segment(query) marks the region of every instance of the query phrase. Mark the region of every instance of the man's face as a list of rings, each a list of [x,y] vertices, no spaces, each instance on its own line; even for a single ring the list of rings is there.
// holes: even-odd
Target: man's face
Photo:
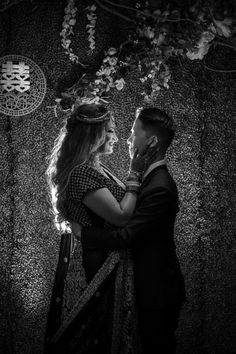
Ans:
[[[129,147],[129,154],[132,159],[135,149],[138,149],[138,151],[145,147],[149,140],[150,136],[144,129],[143,131],[142,123],[137,117],[134,122],[131,130],[131,134],[129,138],[127,139],[127,143]]]

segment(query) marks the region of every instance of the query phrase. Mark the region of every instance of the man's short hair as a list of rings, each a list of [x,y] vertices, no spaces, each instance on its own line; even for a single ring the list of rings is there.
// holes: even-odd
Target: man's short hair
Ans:
[[[142,122],[142,126],[145,131],[151,134],[156,135],[160,143],[160,148],[164,153],[170,145],[173,139],[175,134],[174,123],[172,118],[165,112],[155,107],[139,109],[136,112],[136,117]]]

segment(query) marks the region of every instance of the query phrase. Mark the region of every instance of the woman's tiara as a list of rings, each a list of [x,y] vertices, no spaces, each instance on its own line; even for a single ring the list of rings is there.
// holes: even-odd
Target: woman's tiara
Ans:
[[[110,113],[109,111],[107,112],[101,116],[94,118],[90,118],[84,115],[81,115],[77,116],[76,120],[87,123],[91,124],[95,124],[98,123],[103,122],[110,119]]]

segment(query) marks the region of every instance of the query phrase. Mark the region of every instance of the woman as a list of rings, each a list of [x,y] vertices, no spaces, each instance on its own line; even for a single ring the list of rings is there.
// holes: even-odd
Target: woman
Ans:
[[[113,252],[109,254],[96,251],[82,252],[79,241],[71,234],[70,223],[75,222],[83,226],[118,227],[126,224],[134,211],[136,203],[140,177],[144,167],[143,159],[134,158],[131,164],[132,168],[125,187],[99,160],[100,155],[112,153],[114,143],[118,141],[115,131],[114,121],[111,113],[103,106],[98,104],[84,104],[75,109],[60,132],[49,160],[49,166],[47,172],[56,224],[62,235],[59,258],[48,319],[48,324],[46,334],[46,353],[79,353],[83,354],[138,353],[138,342],[136,334],[133,289],[132,259],[126,250],[121,253]]]

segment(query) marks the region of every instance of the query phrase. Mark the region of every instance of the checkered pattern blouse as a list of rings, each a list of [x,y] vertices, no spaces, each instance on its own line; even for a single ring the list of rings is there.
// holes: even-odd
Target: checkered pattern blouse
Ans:
[[[65,207],[68,220],[78,222],[82,226],[91,226],[104,227],[105,223],[104,219],[103,219],[93,212],[83,204],[83,200],[85,196],[88,191],[95,190],[103,188],[108,188],[117,200],[119,202],[121,201],[124,195],[125,191],[116,181],[111,178],[106,177],[102,174],[96,170],[89,166],[85,165],[75,166],[75,168],[70,175],[70,179],[67,188],[67,194]]]

